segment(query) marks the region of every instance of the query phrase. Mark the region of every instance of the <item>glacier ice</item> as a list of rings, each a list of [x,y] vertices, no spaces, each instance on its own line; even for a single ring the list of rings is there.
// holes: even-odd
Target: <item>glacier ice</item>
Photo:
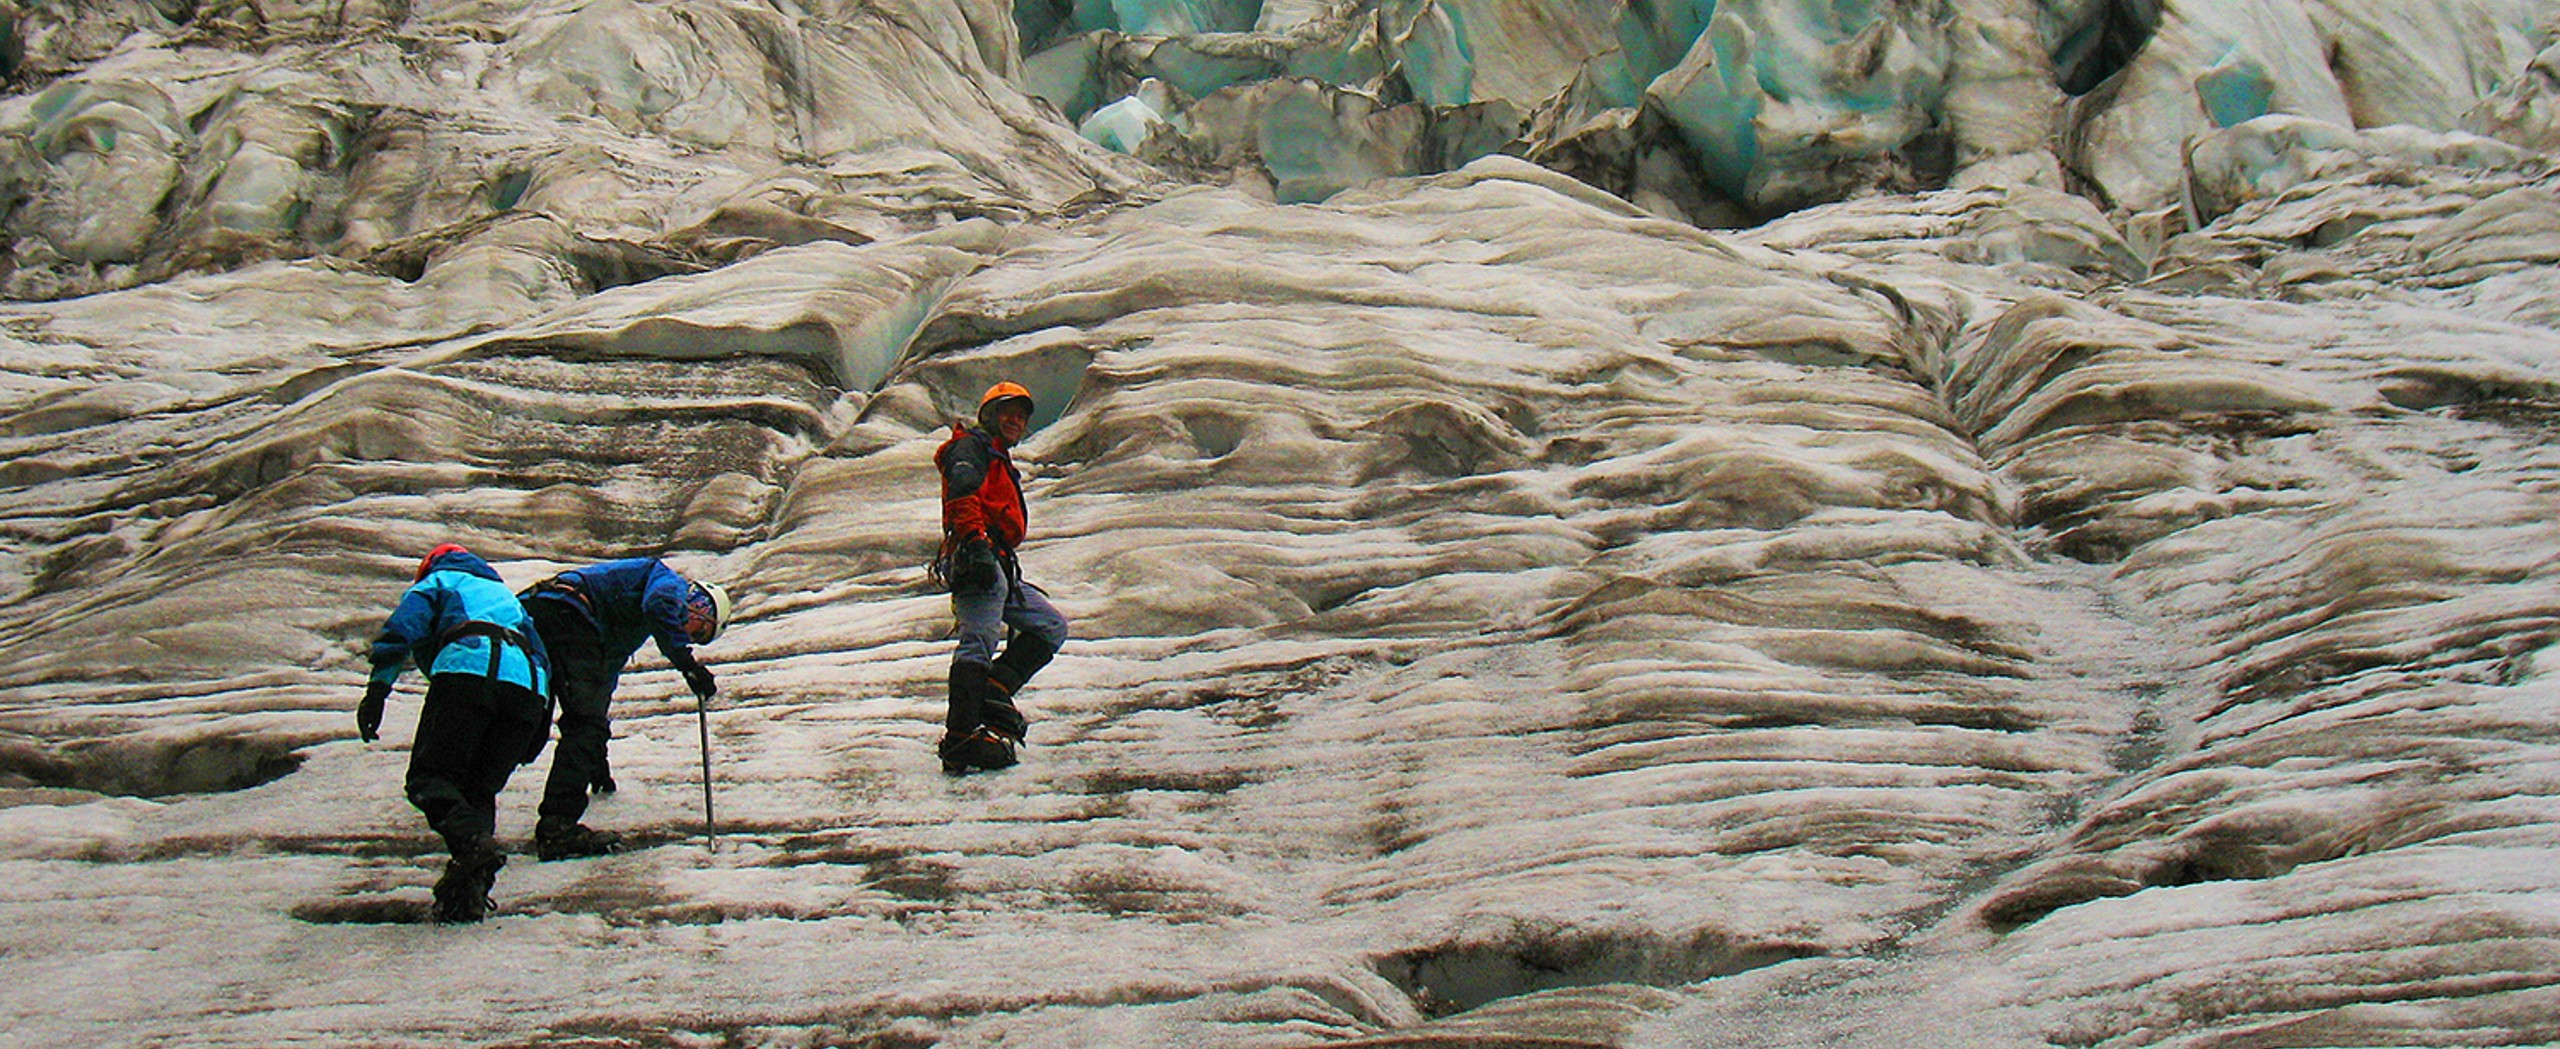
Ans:
[[[51,264],[89,269],[102,265],[139,263],[157,227],[160,203],[178,184],[181,169],[177,157],[186,140],[172,99],[146,81],[116,78],[87,82],[60,82],[12,107],[10,121],[23,158],[13,167],[23,200],[16,209],[24,232],[15,246],[19,266],[42,273]]]
[[[1137,154],[1157,128],[1173,129],[1163,114],[1172,107],[1170,94],[1159,82],[1149,79],[1140,83],[1136,91],[1126,97],[1097,109],[1079,123],[1079,134],[1105,148],[1124,154]]]
[[[2364,0],[1871,3],[1435,0],[1045,4],[958,0],[472,2],[22,5],[8,13],[20,86],[0,106],[11,300],[0,304],[0,936],[10,1029],[42,1042],[475,1044],[524,1036],[637,1044],[1890,1046],[2548,1044],[2553,1030],[2553,675],[2560,255],[2547,4],[2468,0],[2437,12]],[[418,549],[465,540],[519,584],[596,557],[658,552],[740,595],[707,724],[725,834],[701,839],[694,705],[654,659],[625,676],[614,794],[591,812],[644,847],[609,859],[509,866],[495,922],[469,930],[406,929],[439,855],[397,790],[417,693],[398,694],[380,744],[347,738],[362,639]],[[1032,387],[1030,572],[1081,633],[1031,691],[1031,760],[1003,778],[946,781],[933,770],[946,613],[920,572],[936,545],[931,449],[996,378]],[[530,769],[500,806],[511,839],[529,823]]]

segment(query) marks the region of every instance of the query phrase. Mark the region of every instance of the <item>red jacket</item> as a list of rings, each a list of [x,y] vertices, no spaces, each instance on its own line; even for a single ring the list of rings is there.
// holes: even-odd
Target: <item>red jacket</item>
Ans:
[[[1023,540],[1027,531],[1027,510],[1022,493],[1020,477],[1000,436],[965,424],[955,424],[950,438],[934,454],[942,478],[943,518],[946,553],[973,537],[985,535],[999,552],[1012,552]]]

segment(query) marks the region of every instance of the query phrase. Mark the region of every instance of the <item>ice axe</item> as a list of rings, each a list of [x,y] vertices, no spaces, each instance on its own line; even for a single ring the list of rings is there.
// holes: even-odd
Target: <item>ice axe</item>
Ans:
[[[701,745],[701,760],[703,801],[705,816],[704,825],[707,838],[715,842],[718,834],[714,805],[707,709],[708,693],[701,691],[695,692],[699,733]]]

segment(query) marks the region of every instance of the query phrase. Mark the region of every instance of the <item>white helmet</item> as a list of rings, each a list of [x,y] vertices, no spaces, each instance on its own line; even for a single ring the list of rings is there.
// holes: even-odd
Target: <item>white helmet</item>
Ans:
[[[696,581],[693,586],[711,605],[711,619],[708,633],[696,639],[697,643],[706,644],[715,639],[724,631],[732,613],[732,601],[725,589],[715,583]]]

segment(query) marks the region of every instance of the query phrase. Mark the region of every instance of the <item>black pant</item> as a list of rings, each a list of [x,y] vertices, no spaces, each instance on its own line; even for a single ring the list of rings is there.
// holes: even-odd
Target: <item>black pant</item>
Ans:
[[[621,667],[605,663],[598,630],[573,608],[557,600],[537,598],[526,603],[551,659],[554,698],[558,705],[558,738],[539,811],[542,825],[564,827],[578,823],[588,805],[590,785],[602,779],[608,770],[609,702]]]
[[[495,837],[495,802],[515,767],[530,758],[549,730],[543,722],[544,700],[521,686],[472,674],[450,672],[433,677],[423,704],[405,783],[406,794],[457,856],[466,847]]]

